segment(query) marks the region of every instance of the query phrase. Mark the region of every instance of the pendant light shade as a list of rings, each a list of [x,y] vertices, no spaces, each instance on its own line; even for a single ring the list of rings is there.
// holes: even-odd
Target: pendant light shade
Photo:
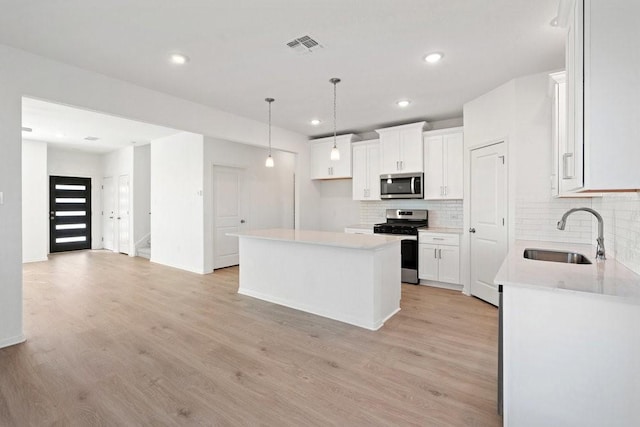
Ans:
[[[268,143],[269,149],[268,156],[265,162],[265,167],[269,168],[273,168],[274,166],[274,161],[272,156],[271,147],[271,103],[275,101],[273,98],[266,98],[265,100],[268,104],[268,112],[269,110],[268,121],[269,125],[268,132]]]
[[[337,130],[336,119],[336,88],[337,84],[341,81],[339,78],[332,78],[329,82],[333,84],[334,90],[333,102],[334,124],[334,143],[331,152],[330,157],[332,161],[336,161],[340,160],[340,154],[339,150],[337,146],[337,135],[336,128]]]

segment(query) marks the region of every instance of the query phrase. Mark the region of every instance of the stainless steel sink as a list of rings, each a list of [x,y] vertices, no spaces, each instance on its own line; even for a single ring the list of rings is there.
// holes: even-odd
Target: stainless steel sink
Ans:
[[[591,261],[581,254],[573,252],[559,251],[527,248],[524,251],[523,257],[528,259],[535,260],[566,263],[577,264],[592,264]]]

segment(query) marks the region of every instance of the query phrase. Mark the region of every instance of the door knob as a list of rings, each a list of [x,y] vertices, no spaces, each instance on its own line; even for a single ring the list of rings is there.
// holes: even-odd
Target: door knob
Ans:
[[[244,224],[246,222],[243,218],[240,222],[242,224]]]
[[[471,233],[475,233],[476,232],[475,228],[470,228],[469,231]]]

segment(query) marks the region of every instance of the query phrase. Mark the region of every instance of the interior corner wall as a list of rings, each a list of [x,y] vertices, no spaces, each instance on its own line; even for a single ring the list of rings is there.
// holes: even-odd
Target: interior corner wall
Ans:
[[[23,328],[22,281],[22,211],[21,154],[22,148],[21,125],[21,94],[7,77],[0,62],[0,112],[0,145],[2,152],[0,159],[0,193],[2,193],[2,201],[0,208],[0,348],[24,341]]]
[[[204,206],[203,195],[204,173],[204,136],[187,132],[181,132],[173,135],[151,141],[151,218],[150,225],[152,242],[151,261],[173,267],[201,274],[205,273],[204,254]]]
[[[133,172],[134,176],[133,183],[133,230],[134,242],[136,249],[145,245],[147,236],[150,234],[150,201],[151,193],[150,185],[151,174],[150,163],[151,147],[148,143],[147,145],[138,146],[134,147],[134,161]]]
[[[268,152],[265,148],[235,143],[205,136],[204,177],[204,210],[205,232],[204,248],[206,273],[213,271],[215,243],[214,231],[215,223],[214,212],[213,167],[218,166],[241,168],[244,172],[244,201],[247,205],[243,214],[248,228],[253,229],[278,228],[292,228],[294,224],[294,178],[297,168],[297,158],[295,154],[278,150],[272,150],[275,168],[265,168],[265,162]]]
[[[353,200],[352,191],[352,179],[336,179],[334,180],[323,180],[318,182],[320,193],[320,225],[319,229],[323,231],[343,232],[345,227],[352,224],[358,224],[360,221],[360,203]]]
[[[100,154],[81,152],[71,150],[56,148],[49,145],[47,152],[47,172],[48,176],[66,176],[91,178],[92,187],[91,194],[91,201],[92,249],[98,249],[102,248],[102,223],[101,219],[102,197],[101,187],[102,179],[102,160]]]
[[[464,105],[463,109],[464,125],[464,191],[465,197],[463,201],[463,235],[461,239],[461,280],[463,284],[463,293],[470,294],[470,236],[467,231],[470,227],[470,214],[471,208],[469,195],[471,187],[470,177],[471,155],[471,150],[492,143],[505,141],[507,146],[507,158],[510,159],[513,153],[510,138],[514,134],[515,114],[515,82],[512,80]],[[509,191],[511,191],[512,181],[509,174]]]
[[[22,254],[24,263],[46,261],[48,252],[49,236],[48,176],[47,171],[47,142],[23,140],[22,145],[22,207]]]

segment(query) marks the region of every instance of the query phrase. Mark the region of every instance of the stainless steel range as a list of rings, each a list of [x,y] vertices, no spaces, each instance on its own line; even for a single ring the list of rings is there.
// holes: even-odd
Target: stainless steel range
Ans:
[[[428,227],[428,210],[403,210],[387,209],[386,214],[387,222],[374,225],[374,233],[379,234],[385,234],[400,235],[404,237],[401,242],[402,254],[401,258],[402,270],[402,281],[407,283],[418,284],[418,232],[419,228]]]

